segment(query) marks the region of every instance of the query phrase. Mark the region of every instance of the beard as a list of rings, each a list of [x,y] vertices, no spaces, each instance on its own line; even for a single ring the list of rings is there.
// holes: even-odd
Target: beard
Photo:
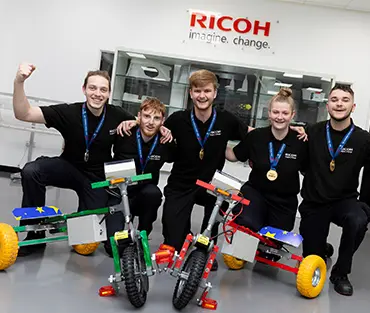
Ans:
[[[345,116],[341,118],[337,118],[334,116],[329,112],[330,117],[335,121],[337,122],[341,122],[345,120],[350,117],[351,113],[350,111],[346,116]]]
[[[149,130],[144,126],[140,127],[141,130],[144,135],[148,137],[154,136],[159,130],[160,129],[160,125],[159,127],[154,127],[153,129]]]

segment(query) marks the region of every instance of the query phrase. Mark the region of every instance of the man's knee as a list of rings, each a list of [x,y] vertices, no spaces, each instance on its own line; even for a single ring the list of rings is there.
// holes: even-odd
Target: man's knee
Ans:
[[[351,231],[355,233],[362,232],[366,231],[367,229],[368,222],[368,218],[365,212],[361,210],[356,211],[352,213],[352,212],[346,217],[344,227],[346,227]]]
[[[39,162],[35,161],[25,164],[21,172],[21,175],[22,181],[27,180],[27,181],[31,180],[35,180],[38,176],[41,170],[41,168]]]

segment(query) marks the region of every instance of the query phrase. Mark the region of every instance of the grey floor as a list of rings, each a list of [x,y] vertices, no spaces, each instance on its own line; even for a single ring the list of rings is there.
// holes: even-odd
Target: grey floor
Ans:
[[[57,313],[72,312],[109,312],[136,311],[130,304],[123,293],[118,297],[102,298],[97,295],[99,287],[107,284],[107,279],[113,270],[113,263],[105,254],[101,246],[93,256],[83,257],[72,252],[65,242],[49,244],[44,253],[23,258],[19,258],[13,266],[0,274],[0,313],[36,312],[40,313],[49,312]],[[229,271],[218,254],[219,271],[211,274],[210,278],[214,287],[211,292],[211,297],[219,301],[217,312],[251,312],[256,313],[277,312],[285,313],[294,312],[305,313],[352,312],[370,312],[370,271],[367,259],[370,255],[370,235],[368,235],[354,258],[353,271],[350,277],[356,291],[352,297],[344,297],[337,294],[328,280],[322,293],[318,298],[309,300],[300,297],[295,287],[295,275],[259,264],[249,265],[241,271]],[[150,278],[150,289],[147,302],[140,312],[174,312],[171,301],[175,280],[166,273]],[[22,192],[19,184],[11,184],[7,173],[0,176],[0,197],[1,201],[0,222],[16,224],[11,214],[11,210],[20,204]],[[47,204],[58,206],[64,212],[73,212],[77,199],[74,192],[52,188],[47,192]],[[158,217],[149,245],[154,252],[162,241],[160,217]],[[195,207],[193,215],[193,231],[199,230],[203,210],[199,207]],[[337,249],[341,231],[333,225],[329,239]],[[199,308],[194,301],[182,312],[206,312],[206,310]],[[167,178],[164,174],[161,179],[162,188]],[[334,253],[333,262],[337,259]]]

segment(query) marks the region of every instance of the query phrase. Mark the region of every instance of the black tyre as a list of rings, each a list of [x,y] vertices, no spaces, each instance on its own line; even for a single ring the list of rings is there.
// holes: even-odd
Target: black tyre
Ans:
[[[333,246],[329,243],[326,243],[326,257],[329,258],[334,254],[334,250]]]
[[[186,279],[179,277],[176,284],[173,296],[173,304],[176,309],[180,310],[186,307],[187,305],[192,299],[196,293],[202,278],[203,272],[206,265],[207,259],[207,252],[200,250],[193,250],[186,260],[184,265],[181,271],[188,273],[188,279]]]
[[[121,267],[123,272],[125,287],[129,301],[134,307],[139,308],[145,304],[147,296],[147,292],[149,284],[147,275],[143,273],[146,269],[144,257],[142,253],[138,252],[138,250],[134,245],[130,245],[125,248],[122,255],[121,260]]]

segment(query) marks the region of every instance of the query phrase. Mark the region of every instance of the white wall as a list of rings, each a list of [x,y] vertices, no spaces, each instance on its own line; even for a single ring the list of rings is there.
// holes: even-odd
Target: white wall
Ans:
[[[160,1],[144,0],[133,1],[125,0],[83,0],[75,1],[37,0],[33,1],[19,0],[8,1],[1,0],[0,38],[1,42],[0,59],[1,70],[0,81],[0,91],[10,92],[12,88],[12,81],[18,62],[25,60],[33,61],[39,69],[27,85],[27,92],[34,96],[60,100],[75,101],[83,98],[80,90],[81,82],[87,70],[98,66],[99,49],[113,50],[120,46],[211,60],[280,69],[294,69],[300,71],[335,75],[336,80],[353,81],[358,107],[354,117],[357,124],[367,128],[370,97],[367,90],[370,79],[370,14],[264,0],[199,0],[177,1],[165,0]],[[183,43],[183,39],[187,38],[189,27],[189,17],[187,12],[188,8],[219,12],[237,17],[241,16],[280,22],[272,25],[271,40],[274,44],[274,54],[249,54],[237,49],[228,50],[203,44],[201,49],[195,49],[193,44]]]
[[[37,65],[37,70],[26,86],[26,91],[29,95],[58,100],[75,101],[83,99],[80,87],[87,71],[99,65],[100,49],[113,50],[121,46],[129,48],[214,61],[286,70],[291,69],[304,72],[334,76],[337,80],[353,82],[358,106],[353,118],[359,126],[368,128],[370,96],[368,89],[370,78],[370,14],[265,0],[192,0],[182,1],[164,0],[160,1],[146,0],[131,1],[125,0],[83,0],[75,1],[37,0],[31,1],[21,0],[1,1],[0,38],[1,42],[0,57],[0,91],[11,92],[13,79],[18,63],[23,60],[30,61]],[[273,21],[270,35],[273,53],[248,53],[242,50],[204,44],[186,42],[189,30],[189,8],[218,12],[236,17],[244,16],[249,18]]]

